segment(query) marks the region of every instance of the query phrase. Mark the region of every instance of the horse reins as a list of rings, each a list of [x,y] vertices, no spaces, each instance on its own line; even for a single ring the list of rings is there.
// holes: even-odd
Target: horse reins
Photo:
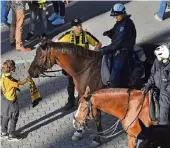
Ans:
[[[135,122],[142,110],[146,94],[143,95],[142,104],[141,102],[141,107],[138,113],[134,119],[126,128],[119,131],[115,133],[116,130],[118,126],[118,124],[124,120],[126,116],[129,109],[130,95],[130,91],[128,88],[128,101],[125,114],[124,115],[122,119],[120,121],[119,119],[116,121],[114,125],[112,125],[109,129],[105,129],[107,130],[101,132],[97,132],[90,128],[86,125],[85,128],[90,131],[94,134],[100,137],[105,138],[110,138],[115,136],[119,134],[124,131],[130,136],[136,138],[136,136],[134,136],[134,135],[127,132],[127,131],[131,125]],[[92,104],[91,102],[90,104],[91,100],[89,100],[88,108],[88,112],[87,116],[92,110]],[[107,136],[103,136],[100,134],[105,134],[107,133],[111,133],[111,134]],[[75,121],[77,122],[76,118],[77,117],[73,116]]]
[[[60,77],[58,76],[54,76],[56,75],[52,76],[45,74],[46,73],[50,73],[63,71],[60,69],[58,70],[45,71],[40,74],[43,74],[39,76],[44,77]],[[50,57],[50,53],[51,53],[49,49],[50,48],[46,48],[47,55],[46,58],[45,62],[49,62],[48,63],[51,67],[51,61],[49,57]],[[45,73],[44,74],[44,72],[45,72]]]
[[[91,62],[86,68],[79,72],[75,74],[78,75],[79,75],[88,69],[92,67],[91,66],[95,63],[93,62]],[[96,61],[97,64],[98,62],[100,59],[100,58]]]

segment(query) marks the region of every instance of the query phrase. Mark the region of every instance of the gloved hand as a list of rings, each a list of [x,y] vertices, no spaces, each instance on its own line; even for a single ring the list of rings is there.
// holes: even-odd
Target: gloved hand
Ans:
[[[106,47],[105,45],[104,47],[100,48],[100,51],[103,55],[104,53],[104,51]]]
[[[105,31],[104,33],[103,31],[103,36],[107,36],[109,33],[109,31]]]
[[[141,89],[141,90],[143,94],[145,94],[150,90],[150,86],[146,85]]]

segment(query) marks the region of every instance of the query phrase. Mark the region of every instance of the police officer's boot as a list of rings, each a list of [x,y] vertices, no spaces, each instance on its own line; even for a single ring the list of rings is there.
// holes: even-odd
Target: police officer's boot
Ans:
[[[73,80],[71,76],[69,76],[68,79],[68,85],[67,90],[68,94],[69,98],[68,96],[68,101],[65,106],[64,109],[64,110],[68,110],[74,107],[75,105],[75,98],[74,94],[75,90]]]

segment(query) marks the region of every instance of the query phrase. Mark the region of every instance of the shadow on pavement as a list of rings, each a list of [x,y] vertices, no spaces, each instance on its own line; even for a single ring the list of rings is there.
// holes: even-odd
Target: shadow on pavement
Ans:
[[[166,12],[165,15],[164,20],[165,20],[169,18],[170,18],[170,11],[168,12]]]
[[[20,134],[23,139],[26,138],[27,138],[27,136],[29,133],[34,131],[55,121],[75,111],[75,109],[70,110],[68,111],[64,111],[64,110],[63,106],[62,108],[56,110],[42,117],[27,124],[20,128],[15,132],[19,133],[20,133]],[[60,115],[56,116],[58,113],[62,113]],[[24,132],[21,131],[25,130],[28,129],[30,129]],[[37,124],[39,125],[33,126],[36,124]],[[38,124],[39,122],[40,124]],[[43,123],[40,123],[41,122]]]

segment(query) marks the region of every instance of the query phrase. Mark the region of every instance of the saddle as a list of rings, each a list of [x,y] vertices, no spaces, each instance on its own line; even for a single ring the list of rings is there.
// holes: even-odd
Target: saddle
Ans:
[[[150,100],[149,113],[151,121],[156,121],[154,122],[159,121],[160,114],[159,99],[160,92],[159,91],[157,88],[152,88],[150,91]]]
[[[106,60],[108,60],[107,55],[104,55],[102,60],[101,71],[101,77],[103,84],[107,86],[110,80],[110,70],[108,65],[108,61]]]
[[[133,56],[131,57],[129,57],[129,61],[128,68],[129,66],[128,72],[130,77],[129,78],[128,87],[133,88],[138,88],[139,85],[140,87],[142,83],[143,85],[143,80],[145,77],[145,69],[143,63],[144,61],[145,63],[146,58],[145,54],[141,46],[135,45],[133,49]],[[104,55],[102,61],[101,71],[101,75],[102,81],[104,85],[108,86],[109,82],[110,82],[110,78],[111,68],[112,67],[110,61],[108,59],[108,55]]]

